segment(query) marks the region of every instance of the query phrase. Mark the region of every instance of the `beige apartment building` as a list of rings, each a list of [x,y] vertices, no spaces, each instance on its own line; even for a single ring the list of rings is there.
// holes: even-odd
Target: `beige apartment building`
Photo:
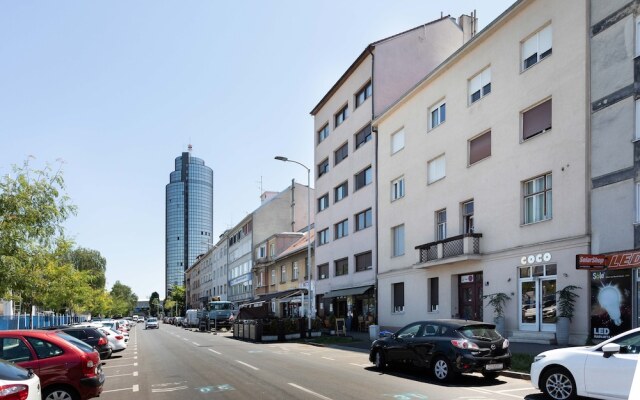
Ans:
[[[590,187],[588,165],[589,144],[588,5],[587,1],[519,0],[430,73],[417,86],[374,121],[373,126],[378,132],[378,311],[381,328],[397,328],[415,320],[452,317],[494,321],[494,314],[483,296],[502,292],[511,298],[506,302],[504,334],[513,340],[554,342],[556,327],[556,291],[570,284],[581,287],[571,328],[570,344],[584,344],[589,334],[589,271],[576,270],[576,255],[590,253],[588,198]]]
[[[376,279],[378,254],[376,244],[377,217],[376,198],[376,176],[377,172],[375,132],[371,130],[371,120],[385,110],[429,72],[450,55],[472,36],[475,24],[471,17],[462,16],[459,23],[448,16],[371,44],[364,50],[310,113],[314,118],[316,208],[315,225],[316,229],[314,278],[318,316],[323,317],[334,314],[338,317],[376,315]]]

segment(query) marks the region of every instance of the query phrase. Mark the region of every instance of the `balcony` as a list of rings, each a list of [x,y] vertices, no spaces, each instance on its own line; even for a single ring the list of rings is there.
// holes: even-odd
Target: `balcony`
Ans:
[[[480,254],[480,239],[483,234],[477,233],[465,234],[430,243],[425,244],[415,247],[419,252],[419,264],[423,264],[427,263],[431,265],[478,259]]]

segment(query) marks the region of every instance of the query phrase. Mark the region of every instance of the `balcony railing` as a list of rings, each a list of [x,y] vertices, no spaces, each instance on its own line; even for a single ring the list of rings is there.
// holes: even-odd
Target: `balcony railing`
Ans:
[[[480,254],[480,239],[483,235],[479,233],[475,233],[471,234],[465,234],[430,243],[425,244],[415,247],[419,252],[419,263],[424,263],[458,256],[474,254]]]

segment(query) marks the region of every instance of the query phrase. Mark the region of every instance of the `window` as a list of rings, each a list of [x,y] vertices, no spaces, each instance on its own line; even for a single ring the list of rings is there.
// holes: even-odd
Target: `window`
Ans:
[[[479,161],[488,157],[491,155],[491,131],[489,131],[469,140],[469,165],[472,165]]]
[[[348,156],[348,143],[344,143],[341,147],[334,151],[334,166],[338,164]]]
[[[438,241],[446,239],[447,235],[446,234],[446,224],[447,220],[446,209],[441,209],[443,210],[436,211],[436,240]]]
[[[552,123],[552,100],[550,99],[522,113],[523,133],[523,140],[526,140],[541,133],[543,133],[551,129]]]
[[[393,298],[393,312],[397,313],[404,311],[404,283],[403,282],[397,283],[392,284]]]
[[[355,189],[356,191],[369,184],[372,183],[372,169],[369,165],[367,168],[355,175]]]
[[[319,265],[318,266],[318,278],[319,280],[328,279],[329,277],[329,268],[328,263],[323,264]]]
[[[287,270],[285,265],[282,265],[281,268],[281,283],[285,283],[287,279]]]
[[[393,154],[399,151],[404,148],[404,144],[405,140],[404,137],[404,130],[400,130],[391,136],[391,154]]]
[[[366,228],[371,226],[372,224],[372,209],[370,208],[366,210],[359,213],[355,215],[355,220],[356,224],[355,231],[359,231]]]
[[[365,100],[372,96],[372,85],[370,80],[356,95],[355,98],[355,106],[356,108],[363,104]]]
[[[21,339],[5,337],[6,338],[0,338],[0,351],[3,351],[3,358],[4,360],[16,363],[27,361],[29,361],[33,359],[31,352],[28,346]]]
[[[317,133],[318,137],[318,143],[322,142],[325,139],[329,136],[329,126],[327,122]]]
[[[295,281],[299,279],[299,268],[297,260],[292,263],[292,281]]]
[[[276,255],[276,247],[275,243],[271,243],[270,246],[270,256],[273,257]]]
[[[400,225],[392,228],[392,242],[393,246],[392,251],[392,256],[395,257],[399,256],[404,255],[404,225]]]
[[[334,225],[335,239],[339,239],[343,237],[348,236],[348,219],[346,219]]]
[[[429,125],[430,129],[434,128],[445,122],[446,118],[446,102],[442,102],[430,108],[429,113],[430,117],[430,121]]]
[[[348,193],[348,182],[346,181],[340,185],[335,188],[334,189],[334,203],[338,202],[347,197]]]
[[[356,272],[372,269],[372,253],[373,252],[369,251],[367,252],[355,255],[355,268]]]
[[[348,273],[348,258],[342,258],[344,259],[336,260],[335,263],[335,276],[340,276],[349,274]]]
[[[328,193],[318,199],[318,210],[319,212],[324,210],[329,207]]]
[[[428,162],[428,184],[433,183],[445,177],[445,156],[444,154]]]
[[[474,202],[475,201],[472,200],[462,203],[461,207],[463,227],[463,234],[472,234],[474,231]]]
[[[257,287],[261,287],[264,286],[264,281],[265,275],[264,271],[260,271],[260,272],[258,275],[258,280]],[[215,293],[215,289],[214,287],[214,291]]]
[[[401,177],[391,182],[391,201],[394,201],[403,197],[404,197],[405,193],[404,182],[404,177]]]
[[[258,250],[258,258],[262,258],[266,257],[266,244],[263,244],[262,246],[261,244]]]
[[[430,302],[429,307],[430,311],[433,312],[438,311],[439,305],[439,280],[438,276],[433,278],[429,278],[429,285],[430,293],[429,298]]]
[[[336,128],[344,122],[348,116],[348,104],[347,104],[337,112],[334,116],[334,127],[337,127]]]
[[[320,246],[325,244],[328,243],[328,228],[325,229],[318,232],[318,245]]]
[[[491,92],[491,71],[490,67],[488,67],[470,79],[468,83],[469,89],[469,105],[477,101]]]
[[[552,216],[552,174],[547,174],[528,181],[524,182],[524,223],[528,224],[550,219]]]
[[[328,173],[329,169],[329,163],[328,158],[318,164],[318,178],[327,173]]]
[[[272,268],[271,271],[271,280],[270,285],[275,285],[276,281],[276,273],[275,268]]]
[[[61,348],[54,344],[48,341],[33,337],[26,337],[27,340],[32,347],[35,351],[38,359],[42,359],[54,357],[63,354],[64,352]],[[91,351],[91,346],[84,347],[85,343],[67,336],[63,338],[70,342],[77,347],[85,351]]]
[[[357,149],[364,145],[364,144],[372,139],[371,125],[369,124],[366,126],[361,130],[357,133],[355,135],[355,149]]]
[[[523,42],[521,46],[522,56],[522,69],[523,71],[529,68],[548,56],[552,54],[552,28],[550,24],[548,26],[539,31]]]

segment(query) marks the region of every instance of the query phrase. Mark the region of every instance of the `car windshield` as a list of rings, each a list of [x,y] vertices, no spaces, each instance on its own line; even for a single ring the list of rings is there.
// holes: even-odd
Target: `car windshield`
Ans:
[[[150,318],[146,321],[149,322],[157,322],[157,319],[155,318]]]
[[[488,341],[492,341],[500,339],[501,335],[493,328],[486,326],[480,325],[475,326],[469,326],[463,327],[458,330],[461,334],[467,338],[472,339]]]
[[[210,309],[213,310],[230,310],[231,308],[231,304],[229,303],[211,303],[210,305]]]
[[[94,349],[92,347],[78,339],[75,338],[63,332],[57,332],[57,335],[61,338],[72,344],[77,347],[81,350],[87,353],[93,353]]]

